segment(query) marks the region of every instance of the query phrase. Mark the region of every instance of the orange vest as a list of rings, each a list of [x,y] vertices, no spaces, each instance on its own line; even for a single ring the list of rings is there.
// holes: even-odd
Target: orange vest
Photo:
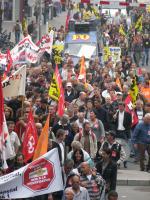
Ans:
[[[143,95],[149,103],[150,101],[150,88],[143,88],[145,87],[141,88],[141,91]]]

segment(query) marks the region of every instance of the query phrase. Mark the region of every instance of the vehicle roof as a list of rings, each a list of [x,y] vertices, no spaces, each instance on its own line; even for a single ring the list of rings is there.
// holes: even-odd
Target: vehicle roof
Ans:
[[[97,35],[96,31],[89,31],[91,32],[83,33],[70,32],[66,35],[65,42],[68,43],[74,43],[72,44],[79,43],[97,43]],[[90,37],[86,39],[80,39],[82,38],[74,40],[73,39],[73,35],[87,35]]]

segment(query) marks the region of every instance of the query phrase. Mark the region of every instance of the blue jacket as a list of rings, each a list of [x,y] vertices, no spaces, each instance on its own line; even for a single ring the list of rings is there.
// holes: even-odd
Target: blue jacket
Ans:
[[[138,124],[134,130],[132,138],[133,143],[136,144],[150,144],[150,124],[146,124],[143,122],[142,122]]]

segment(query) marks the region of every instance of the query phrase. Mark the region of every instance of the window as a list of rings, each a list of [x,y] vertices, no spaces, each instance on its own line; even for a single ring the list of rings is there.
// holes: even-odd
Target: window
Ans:
[[[13,17],[13,0],[4,0],[4,13],[3,17],[4,15],[4,20],[7,21],[11,21]]]

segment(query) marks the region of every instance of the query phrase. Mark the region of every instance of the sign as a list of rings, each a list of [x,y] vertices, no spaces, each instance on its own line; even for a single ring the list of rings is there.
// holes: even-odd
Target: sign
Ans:
[[[0,199],[7,199],[28,198],[41,195],[46,194],[52,193],[58,191],[63,190],[63,184],[61,170],[58,152],[59,151],[55,148],[44,155],[38,159],[27,165],[9,174],[0,177]]]
[[[55,177],[54,167],[52,162],[47,161],[45,158],[41,158],[34,163],[29,165],[25,171],[24,174],[23,178],[24,178],[23,182],[24,186],[33,191],[38,191],[42,189],[47,189],[52,182]]]
[[[75,34],[72,36],[72,40],[87,40],[91,37],[87,34]]]
[[[13,97],[21,95],[25,96],[25,92],[26,78],[26,65],[23,65],[23,66],[19,68],[16,72],[11,75],[2,82],[3,88],[3,92],[4,98]]]
[[[104,57],[103,55],[104,62],[108,61],[109,59],[110,57],[111,59],[114,63],[121,61],[120,60],[121,52],[121,48],[119,47],[104,47],[103,51],[104,53]]]

